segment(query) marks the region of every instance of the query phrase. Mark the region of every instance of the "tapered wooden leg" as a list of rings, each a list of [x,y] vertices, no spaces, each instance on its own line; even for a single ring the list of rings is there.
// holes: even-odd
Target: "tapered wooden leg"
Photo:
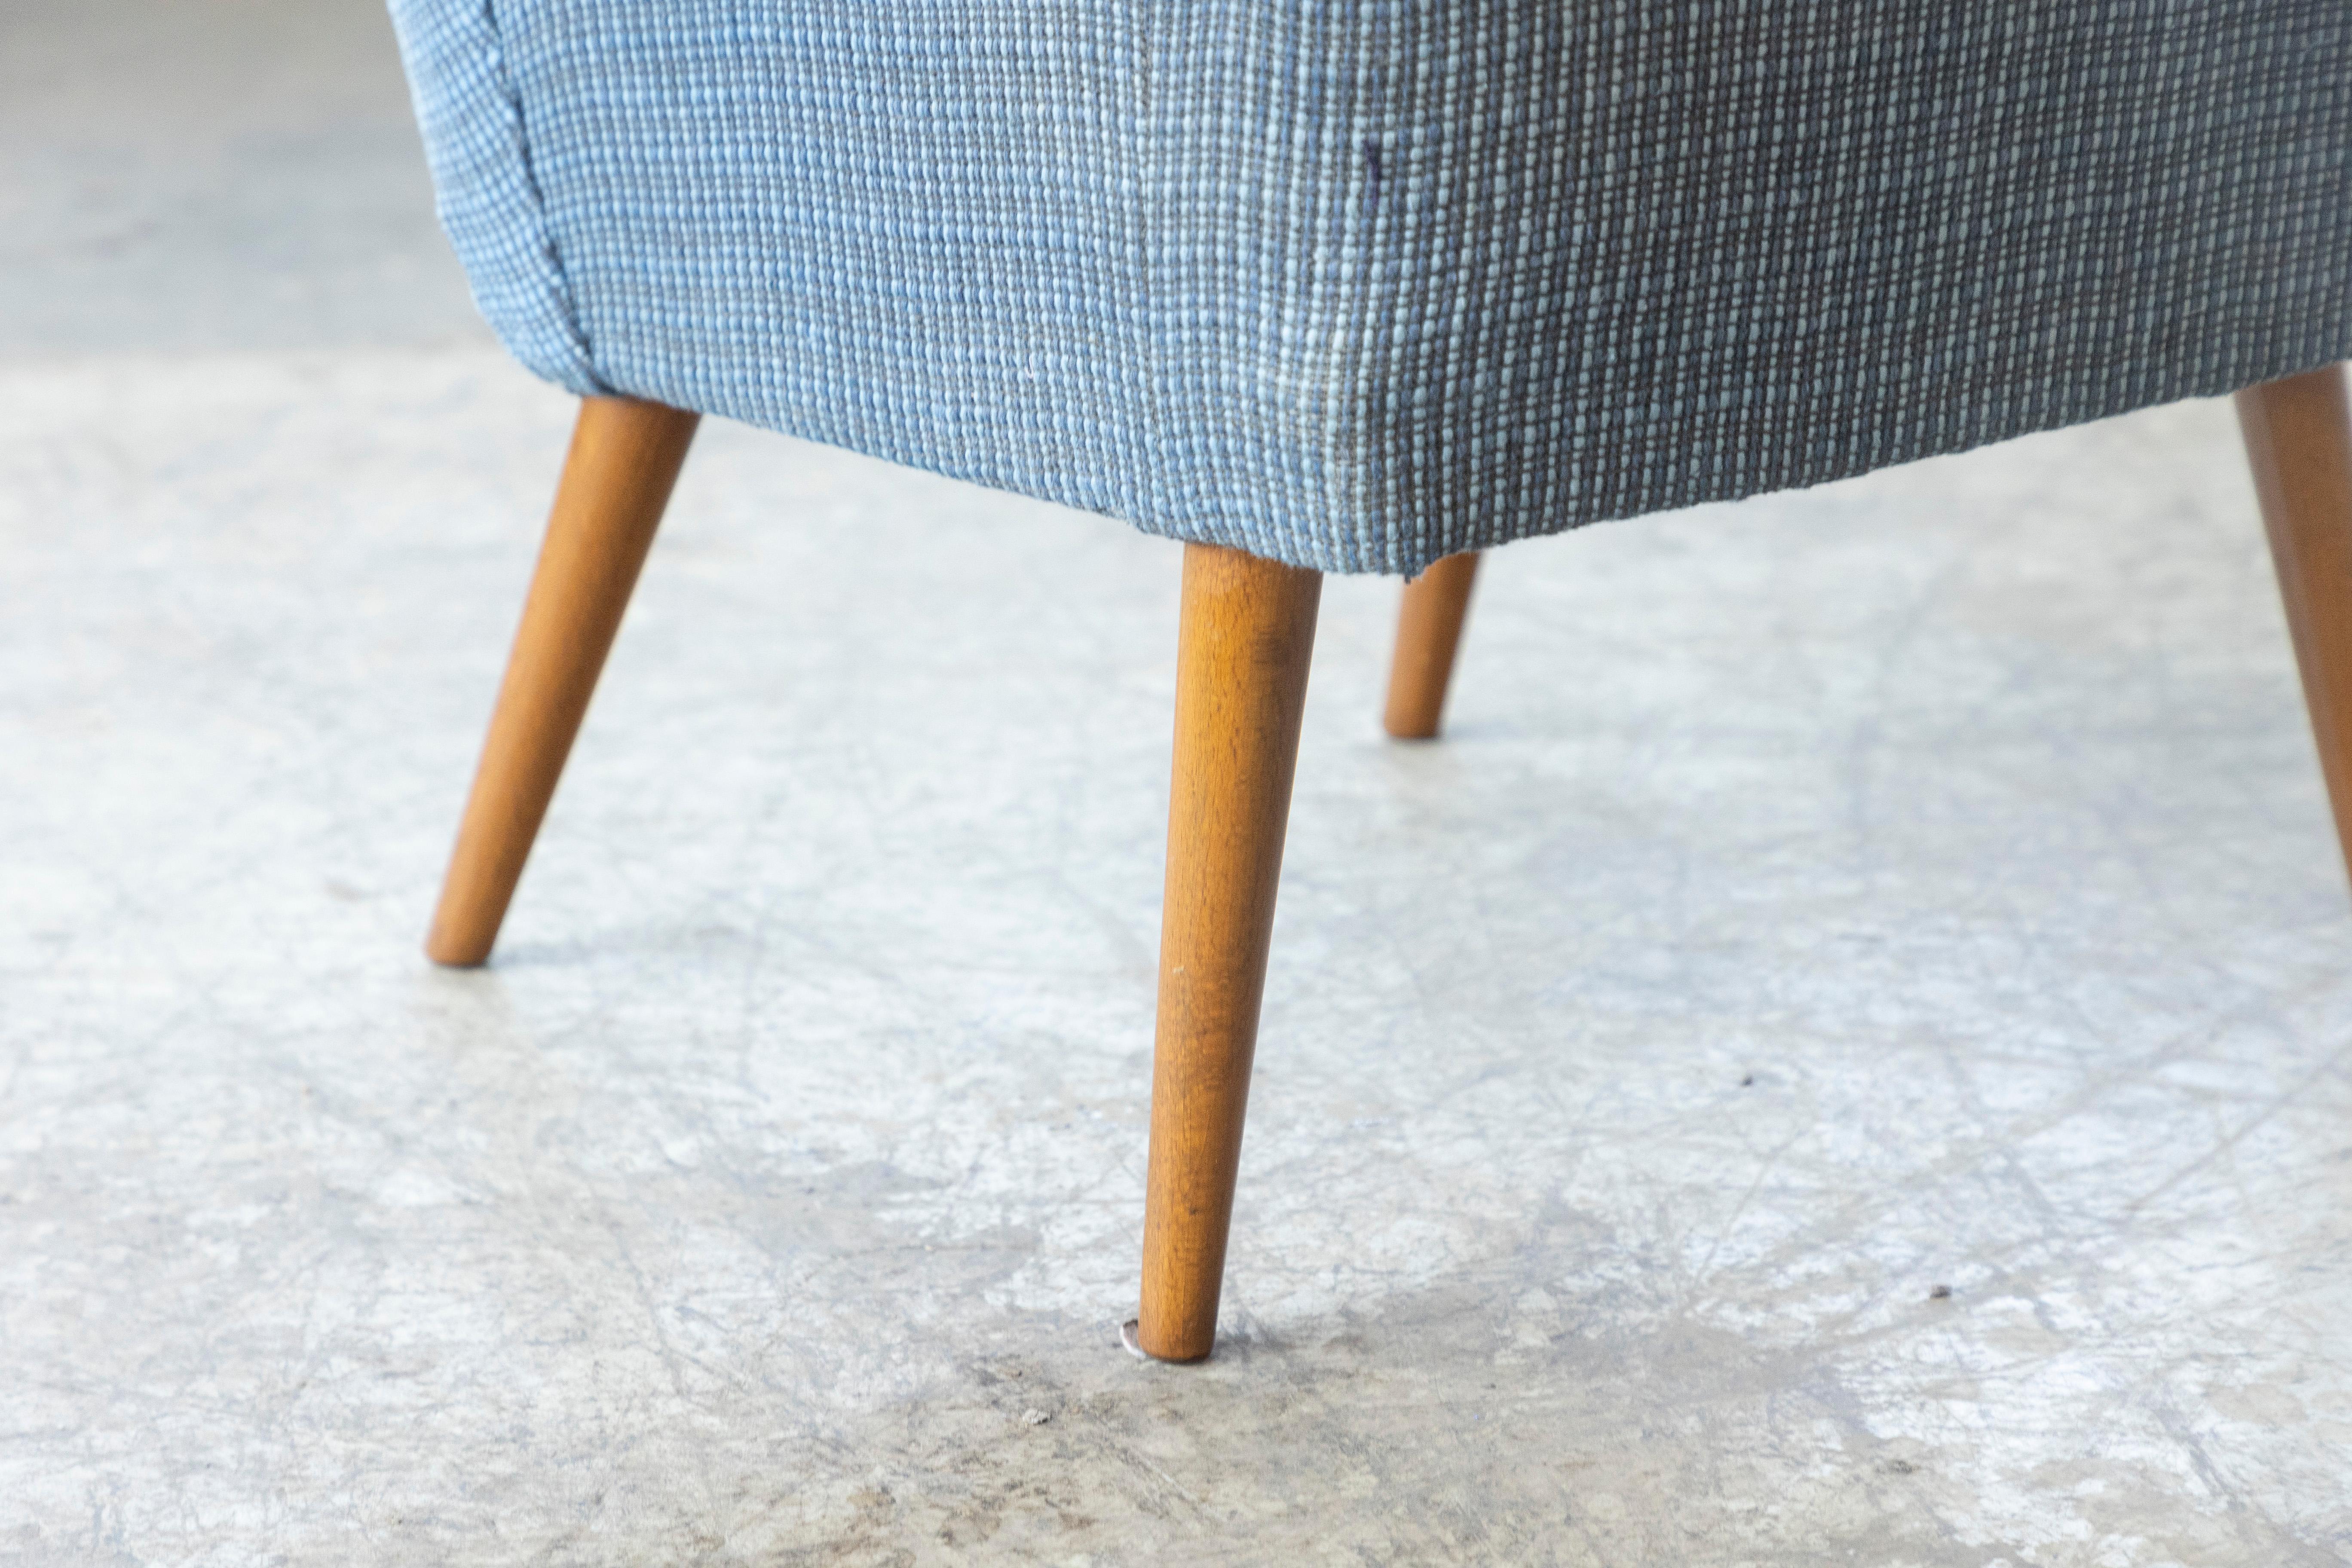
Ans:
[[[1480,555],[1469,551],[1442,558],[1404,585],[1384,718],[1386,732],[1399,739],[1433,739],[1439,732],[1443,709]]]
[[[2352,871],[2352,417],[2344,367],[2334,365],[2247,388],[2237,395],[2236,402],[2342,850]]]
[[[1144,1353],[1170,1361],[1198,1361],[1212,1349],[1299,731],[1319,600],[1321,574],[1218,547],[1191,544],[1185,550],[1171,816],[1165,885],[1141,1301],[1136,1338]]]
[[[695,415],[659,405],[613,396],[583,399],[534,575],[426,945],[427,955],[441,964],[472,967],[487,961],[698,422]]]

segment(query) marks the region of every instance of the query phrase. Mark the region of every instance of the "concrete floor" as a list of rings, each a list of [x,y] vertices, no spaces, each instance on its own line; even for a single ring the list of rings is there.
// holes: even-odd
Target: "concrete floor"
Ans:
[[[491,971],[436,973],[416,950],[528,569],[569,408],[486,348],[431,228],[382,19],[360,5],[37,4],[0,23],[0,197],[18,217],[0,266],[0,1563],[1308,1563],[2297,1564],[2352,1561],[2352,915],[2227,407],[2192,404],[1798,496],[1616,526],[1501,552],[1482,584],[1445,744],[1387,745],[1373,725],[1394,584],[1333,581],[1311,694],[1219,1360],[1176,1370],[1122,1354],[1138,1241],[1177,550],[1108,523],[720,424],[706,430]],[[111,24],[126,43],[100,89],[65,75]]]

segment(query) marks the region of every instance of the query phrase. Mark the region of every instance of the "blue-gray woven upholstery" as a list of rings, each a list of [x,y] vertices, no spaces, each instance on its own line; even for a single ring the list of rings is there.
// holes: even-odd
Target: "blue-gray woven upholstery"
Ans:
[[[1332,570],[1411,572],[1442,554],[1596,521],[1786,488],[2298,371],[2352,353],[2352,0],[392,0],[448,231],[494,328],[530,369],[580,393],[613,391],[723,416],[1125,519],[1144,529]]]

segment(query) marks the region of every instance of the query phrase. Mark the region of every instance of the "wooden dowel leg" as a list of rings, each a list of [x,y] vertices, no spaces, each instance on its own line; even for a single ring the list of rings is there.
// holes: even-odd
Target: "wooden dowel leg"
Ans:
[[[536,569],[426,944],[427,955],[441,964],[469,967],[486,962],[586,710],[697,426],[695,414],[616,396],[583,399]]]
[[[1321,583],[1320,574],[1218,547],[1192,544],[1185,548],[1171,816],[1165,886],[1139,1348],[1160,1360],[1194,1361],[1209,1355],[1213,1341],[1249,1081]]]
[[[2338,835],[2339,847],[2352,871],[2352,413],[2343,365],[2333,365],[2242,390],[2236,403]]]
[[[1479,552],[1468,552],[1443,557],[1405,585],[1402,601],[1384,719],[1386,732],[1400,739],[1430,739],[1437,736],[1456,652],[1480,559]]]

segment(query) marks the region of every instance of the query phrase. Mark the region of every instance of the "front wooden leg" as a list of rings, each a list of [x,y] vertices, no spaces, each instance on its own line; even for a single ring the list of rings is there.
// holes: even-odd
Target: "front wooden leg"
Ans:
[[[697,427],[698,416],[664,405],[615,396],[583,399],[541,550],[426,944],[427,956],[446,966],[474,966],[487,961]]]
[[[1388,734],[1398,739],[1434,739],[1439,733],[1442,713],[1480,558],[1476,551],[1443,557],[1404,585],[1383,722]]]
[[[2284,601],[2342,853],[2352,870],[2352,420],[2344,366],[2332,365],[2242,390],[2235,401]]]
[[[1256,1031],[1321,584],[1321,574],[1215,546],[1187,544],[1184,560],[1171,816],[1166,871],[1143,1268],[1137,1347],[1156,1359],[1186,1362],[1206,1358],[1213,1346]]]

